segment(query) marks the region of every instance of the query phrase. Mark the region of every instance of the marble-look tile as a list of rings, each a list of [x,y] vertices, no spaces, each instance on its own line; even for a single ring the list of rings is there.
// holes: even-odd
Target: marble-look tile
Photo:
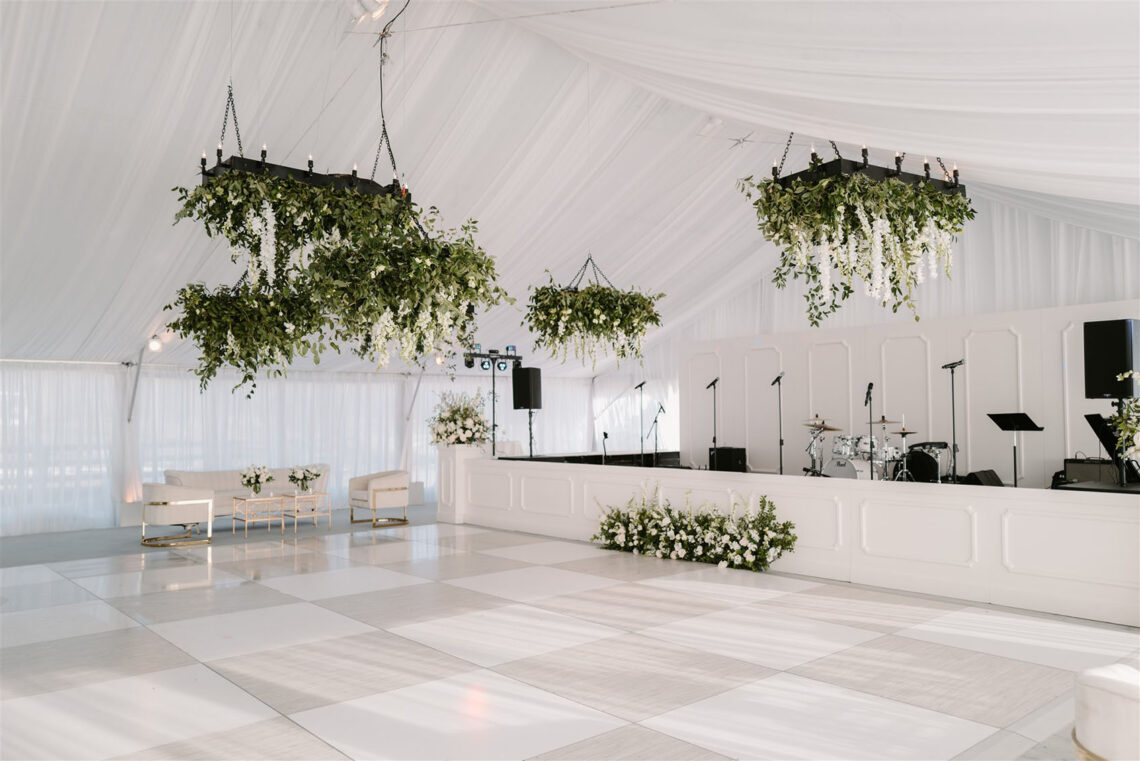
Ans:
[[[785,670],[877,638],[879,634],[870,631],[789,616],[749,607],[737,607],[642,630],[641,634],[713,653],[781,670]]]
[[[64,577],[47,566],[37,565],[14,566],[0,568],[0,588],[36,584],[44,584],[62,581]]]
[[[84,602],[40,608],[29,609],[0,614],[0,647],[7,648],[34,643],[61,639],[138,626],[138,623],[101,600],[91,600]]]
[[[697,569],[660,578],[646,580],[641,583],[701,597],[706,597],[734,604],[745,604],[773,598],[795,592],[801,592],[821,585],[817,583],[793,578],[739,569],[720,568],[710,565],[703,565]]]
[[[0,586],[0,613],[74,603],[97,599],[94,595],[71,581],[57,576],[58,580],[38,583]]]
[[[583,542],[557,541],[543,541],[530,544],[525,544],[482,550],[486,554],[536,564],[548,565],[563,562],[604,557],[613,553]]]
[[[247,582],[244,578],[215,568],[206,564],[195,563],[191,565],[170,567],[95,576],[87,576],[74,579],[75,583],[101,598],[107,599],[163,592],[171,592],[185,589],[233,586]]]
[[[890,634],[965,607],[964,605],[924,598],[912,597],[847,585],[825,584],[814,588],[764,601],[756,604],[793,615]]]
[[[606,577],[628,582],[638,581],[694,571],[694,563],[687,561],[638,556],[626,552],[604,551],[605,555],[557,563],[554,567]]]
[[[184,567],[198,564],[198,560],[171,550],[157,549],[144,552],[57,562],[49,564],[51,569],[66,577],[74,579],[93,576],[102,576],[140,571],[153,571],[165,568]]]
[[[299,602],[297,598],[249,581],[233,586],[205,587],[110,599],[109,604],[143,624],[148,625],[254,609]]]
[[[487,594],[495,595],[519,602],[528,602],[555,596],[580,592],[618,584],[616,580],[543,566],[533,566],[514,570],[448,580],[447,583]]]
[[[795,674],[998,727],[1007,727],[1056,697],[1070,692],[1073,684],[1073,673],[1063,670],[908,638],[889,635],[792,669]]]
[[[208,733],[231,729],[275,717],[272,710],[202,665],[193,665],[5,701],[0,716],[0,754],[5,758],[38,759],[89,759],[116,756]]]
[[[487,533],[493,533],[492,530],[480,527],[462,524],[433,523],[424,525],[412,525],[393,528],[386,531],[405,540],[434,543],[443,538],[465,535]]]
[[[330,554],[346,557],[358,563],[376,565],[408,561],[427,560],[456,554],[456,550],[432,543],[409,541],[401,541],[379,544],[330,549],[326,551]]]
[[[642,722],[645,726],[734,758],[755,759],[950,759],[997,731],[992,727],[905,704],[787,674],[779,674]]]
[[[211,668],[284,715],[438,679],[475,669],[475,665],[383,631],[343,638],[323,640],[298,646],[271,650],[211,662]]]
[[[201,562],[214,564],[233,563],[249,560],[290,560],[297,555],[308,554],[311,550],[303,548],[277,540],[253,541],[239,544],[225,545],[210,544],[212,545],[179,548],[176,553]]]
[[[1008,729],[1037,742],[1041,742],[1058,733],[1072,728],[1075,718],[1075,692],[1071,689],[1042,705],[1034,711],[1024,716],[1016,722],[1010,725]],[[1075,686],[1075,679],[1070,675],[1070,687]]]
[[[297,725],[286,717],[279,717],[232,729],[216,732],[116,757],[118,761],[226,761],[232,759],[276,761],[328,761],[348,758],[329,745]]]
[[[534,757],[531,761],[598,761],[602,759],[609,761],[728,761],[728,757],[638,725],[629,725]]]
[[[749,682],[769,676],[775,672],[767,668],[633,634],[628,634],[559,650],[546,654],[497,666],[494,670],[523,682],[627,720],[634,722],[704,699]]]
[[[726,609],[730,604],[688,594],[630,582],[573,594],[543,599],[530,603],[536,607],[563,613],[594,622],[633,631],[665,624],[674,621]]]
[[[898,635],[1075,671],[1112,663],[1122,656],[1135,650],[1140,640],[1140,632],[1099,626],[980,608],[966,608],[952,612],[902,631]]]
[[[303,727],[354,759],[525,759],[614,729],[624,724],[618,719],[488,671],[475,671],[444,679],[295,714],[291,718]]]
[[[458,553],[402,562],[386,563],[383,567],[395,571],[434,580],[442,581],[528,567],[532,564],[479,553]]]
[[[529,544],[541,541],[547,537],[528,534],[522,534],[494,531],[486,531],[479,533],[439,537],[434,543],[444,547],[448,547],[458,552],[473,552],[510,546]]]
[[[1077,755],[1075,747],[1072,741],[1071,726],[1060,731],[1040,742],[1018,757],[1018,761],[1076,761]]]
[[[262,580],[260,584],[283,593],[305,600],[314,600],[430,583],[424,579],[376,567],[363,565],[339,570],[283,576]]]
[[[84,686],[92,683],[194,664],[194,659],[162,638],[139,626],[94,634],[4,648],[0,650],[0,673],[4,682],[0,695],[5,700],[47,692]]]
[[[1018,757],[1029,750],[1035,745],[1035,741],[1007,730],[1002,730],[983,740],[979,743],[954,757],[954,761],[1009,761]]]
[[[297,538],[287,537],[282,541],[295,547],[322,552],[330,552],[364,546],[373,546],[400,543],[403,539],[386,531],[370,529],[366,530]]]
[[[320,606],[378,628],[388,628],[503,606],[511,603],[503,598],[484,594],[446,584],[430,582],[425,584],[395,588],[381,591],[337,597],[315,601]]]
[[[374,631],[373,628],[310,603],[296,603],[151,625],[151,630],[170,641],[201,661],[210,661],[273,649],[301,645],[323,639],[339,638]]]
[[[340,570],[354,567],[359,565],[347,557],[327,554],[321,551],[300,550],[295,553],[279,557],[252,558],[215,564],[219,570],[238,575],[254,582],[284,576]]]
[[[621,634],[618,630],[524,605],[509,605],[497,608],[391,628],[391,632],[483,666],[491,666]]]

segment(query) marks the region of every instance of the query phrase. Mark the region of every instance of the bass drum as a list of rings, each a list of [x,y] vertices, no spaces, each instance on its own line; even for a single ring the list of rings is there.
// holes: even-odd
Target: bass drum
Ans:
[[[822,473],[825,477],[869,480],[871,476],[871,466],[869,462],[858,460],[851,460],[840,458],[833,458],[824,466]]]
[[[928,483],[940,483],[940,467],[938,459],[930,453],[917,449],[912,449],[906,455],[895,467],[892,480]]]

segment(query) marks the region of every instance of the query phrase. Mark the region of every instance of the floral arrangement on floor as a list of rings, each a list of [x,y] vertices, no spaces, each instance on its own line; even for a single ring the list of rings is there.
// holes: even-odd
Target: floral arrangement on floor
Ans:
[[[304,467],[301,468],[293,467],[289,473],[288,480],[298,488],[302,492],[308,491],[310,483],[316,480],[320,475],[319,471]]]
[[[451,392],[445,392],[440,395],[440,401],[436,408],[434,416],[428,421],[432,443],[442,445],[466,445],[482,443],[488,441],[490,428],[483,412],[483,401],[481,395]]]
[[[934,280],[941,269],[949,276],[952,267],[951,244],[976,213],[965,193],[944,193],[928,183],[912,185],[893,178],[878,181],[858,172],[814,180],[797,178],[784,185],[770,177],[756,183],[751,176],[740,181],[740,187],[755,208],[761,233],[783,250],[772,280],[782,290],[790,277],[807,282],[807,315],[813,327],[838,308],[854,292],[856,278],[863,280],[865,293],[896,312],[903,304],[914,313],[914,288],[928,277]]]
[[[241,372],[240,385],[253,384],[258,373],[281,374],[299,356],[310,356],[317,363],[323,351],[345,349],[382,367],[388,362],[393,345],[405,361],[418,363],[431,354],[451,355],[456,347],[471,344],[476,310],[511,300],[498,285],[494,260],[475,243],[476,223],[469,221],[456,230],[443,230],[435,208],[423,212],[400,194],[371,195],[348,188],[317,187],[291,179],[234,171],[217,175],[193,189],[175,188],[182,206],[175,219],[194,218],[202,223],[208,236],[227,239],[232,260],[245,263],[244,273],[235,285],[212,288],[200,283],[187,284],[168,308],[178,313],[168,326],[178,335],[193,340],[201,355],[196,372],[204,389],[224,365]]]
[[[1116,432],[1118,439],[1119,452],[1123,458],[1128,459],[1134,458],[1140,455],[1140,397],[1130,397],[1122,400],[1116,415],[1112,415],[1111,422]],[[1118,375],[1116,380],[1121,381],[1140,376],[1137,372],[1129,370]]]
[[[601,519],[599,531],[592,539],[606,549],[618,550],[660,558],[682,559],[756,571],[766,570],[772,561],[793,550],[796,540],[793,522],[778,522],[773,504],[765,497],[760,498],[755,512],[748,511],[735,494],[731,512],[726,514],[707,504],[695,511],[690,504],[684,510],[673,508],[667,500],[662,502],[659,495],[644,494],[630,500],[624,508],[608,508]]]
[[[591,256],[568,287],[557,285],[548,271],[549,284],[532,288],[523,325],[537,336],[535,349],[544,348],[564,362],[572,355],[584,363],[588,359],[596,366],[598,355],[611,351],[618,360],[641,357],[643,341],[649,326],[660,325],[660,316],[654,304],[665,294],[645,294],[633,289],[622,291],[613,286],[598,269]],[[582,283],[588,266],[594,267],[594,282]]]
[[[260,493],[263,487],[269,483],[275,480],[275,478],[267,467],[263,466],[250,466],[241,472],[241,482],[244,487],[250,488],[255,495]]]

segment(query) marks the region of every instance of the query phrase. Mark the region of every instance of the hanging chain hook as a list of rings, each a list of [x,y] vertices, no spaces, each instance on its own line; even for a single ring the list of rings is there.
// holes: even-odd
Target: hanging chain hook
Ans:
[[[834,151],[835,155],[837,159],[842,159],[840,152],[835,142],[829,139],[829,142]]]
[[[384,106],[384,67],[387,57],[387,43],[391,35],[391,30],[394,24],[410,5],[411,0],[406,0],[403,6],[385,25],[379,34],[377,42],[380,46],[380,101],[381,131],[370,178],[374,180],[382,150],[387,146],[387,153],[392,167],[394,183],[399,183],[399,175],[389,134],[387,130]]]
[[[223,145],[227,126],[231,113],[233,118],[235,136],[238,146],[238,155],[244,157],[244,153],[236,109],[236,104],[233,92],[232,78],[227,85],[227,99],[223,123],[219,140],[219,148]]]
[[[795,133],[794,131],[789,133],[783,152],[781,159],[777,168],[777,173],[782,175],[785,162]]]

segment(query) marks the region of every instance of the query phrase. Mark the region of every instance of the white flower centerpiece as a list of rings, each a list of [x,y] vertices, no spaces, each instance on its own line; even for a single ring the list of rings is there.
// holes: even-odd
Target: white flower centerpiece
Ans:
[[[660,501],[659,495],[643,494],[631,499],[624,508],[608,508],[602,518],[599,529],[593,540],[604,548],[661,558],[679,559],[758,571],[766,570],[772,562],[787,552],[793,551],[796,539],[793,522],[778,522],[773,504],[762,496],[755,512],[749,511],[735,494],[731,513],[725,514],[706,504],[696,511],[690,503],[685,510],[673,508],[668,501]]]
[[[451,392],[444,392],[441,396],[434,416],[428,421],[432,443],[440,445],[472,445],[486,442],[489,437],[489,425],[483,413],[483,401],[480,395]]]
[[[242,471],[241,478],[242,485],[251,489],[254,495],[258,495],[264,486],[275,479],[269,469],[264,466],[251,466]]]
[[[293,467],[288,477],[289,482],[296,486],[298,491],[303,492],[308,492],[310,487],[311,482],[320,476],[320,472],[304,467]]]

